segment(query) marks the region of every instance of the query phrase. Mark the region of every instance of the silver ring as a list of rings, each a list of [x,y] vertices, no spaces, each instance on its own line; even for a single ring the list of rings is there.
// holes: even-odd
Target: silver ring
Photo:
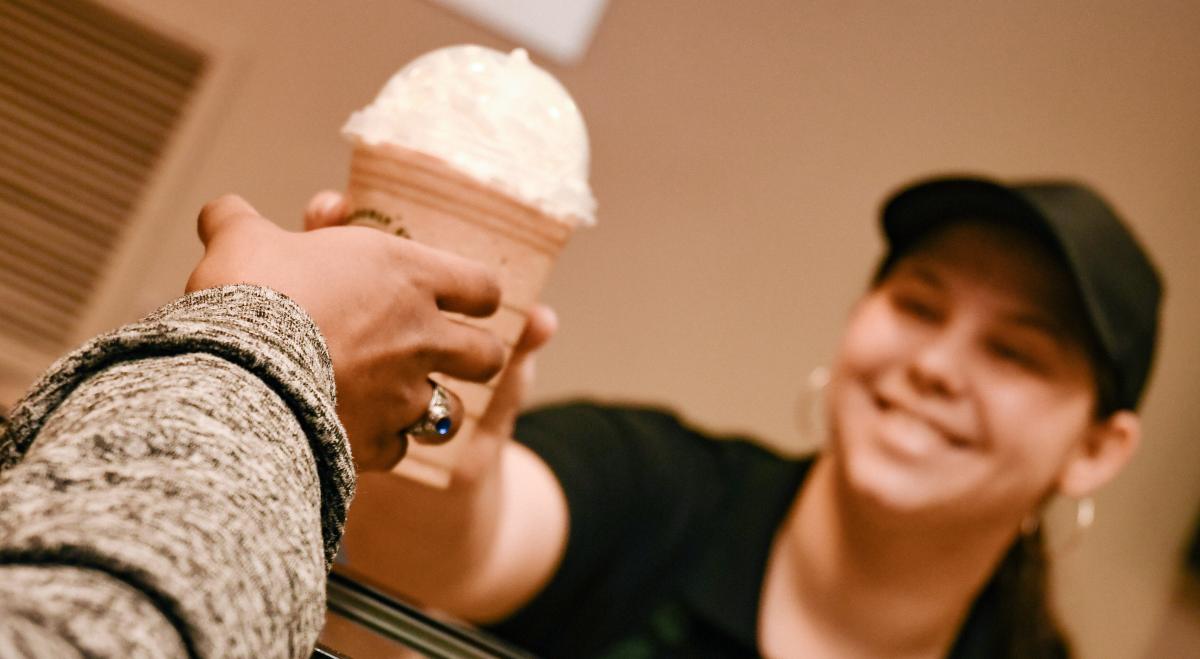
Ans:
[[[423,416],[405,429],[404,433],[416,439],[420,439],[429,442],[441,442],[449,440],[457,430],[452,417],[452,394],[440,384],[430,380],[433,387],[433,393]]]

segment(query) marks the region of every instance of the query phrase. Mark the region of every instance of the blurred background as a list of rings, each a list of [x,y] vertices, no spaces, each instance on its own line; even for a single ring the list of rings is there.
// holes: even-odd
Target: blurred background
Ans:
[[[1200,49],[1200,4],[1190,0],[957,2],[953,0],[677,2],[664,0],[552,3],[578,6],[574,28],[554,42],[521,30],[533,2],[492,3],[491,20],[425,0],[332,3],[313,0],[105,0],[100,4],[0,0],[0,185],[0,402],[9,405],[51,359],[87,336],[137,317],[177,295],[200,252],[193,219],[205,200],[237,191],[280,224],[298,229],[304,202],[318,189],[345,185],[350,149],[338,132],[349,113],[368,102],[394,70],[420,53],[449,44],[476,43],[504,50],[523,46],[572,92],[589,125],[599,226],[576,233],[544,293],[561,317],[561,332],[540,359],[534,402],[579,396],[663,403],[713,431],[750,433],[785,452],[812,448],[797,419],[810,371],[828,363],[851,301],[862,291],[882,245],[875,225],[878,205],[889,192],[914,177],[954,171],[1009,177],[1069,175],[1103,190],[1145,241],[1169,281],[1160,352],[1144,411],[1146,440],[1133,465],[1097,499],[1097,521],[1081,542],[1057,558],[1057,598],[1082,657],[1197,656],[1200,652],[1200,607],[1183,565],[1200,503],[1200,408],[1194,397],[1200,369]],[[59,63],[38,53],[74,49],[82,53]],[[1050,524],[1069,525],[1061,510]]]

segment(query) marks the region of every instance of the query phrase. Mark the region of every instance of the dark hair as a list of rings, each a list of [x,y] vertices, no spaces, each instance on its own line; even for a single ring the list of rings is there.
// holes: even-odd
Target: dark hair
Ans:
[[[999,659],[1064,659],[1072,656],[1070,644],[1057,619],[1049,600],[1048,565],[1042,531],[1020,535],[1009,549],[972,609],[966,628],[967,633],[984,634],[992,657]]]
[[[1118,381],[1115,367],[1097,349],[1091,351],[1091,360],[1095,374],[1096,396],[1095,419],[1105,419],[1127,406],[1121,405]]]

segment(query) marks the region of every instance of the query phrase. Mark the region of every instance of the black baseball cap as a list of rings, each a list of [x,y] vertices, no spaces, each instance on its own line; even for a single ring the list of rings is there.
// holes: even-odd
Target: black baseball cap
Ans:
[[[882,208],[881,223],[889,247],[878,273],[885,273],[899,256],[934,228],[950,221],[972,218],[1001,222],[1030,231],[1056,250],[1076,284],[1091,327],[1116,378],[1116,402],[1121,409],[1137,409],[1154,359],[1163,286],[1159,273],[1129,228],[1097,192],[1078,182],[1066,180],[1039,180],[1007,183],[977,176],[950,176],[916,181],[893,194]]]

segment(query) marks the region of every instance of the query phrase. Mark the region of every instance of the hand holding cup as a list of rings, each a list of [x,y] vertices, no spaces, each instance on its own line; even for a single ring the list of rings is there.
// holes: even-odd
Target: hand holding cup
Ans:
[[[385,470],[394,466],[407,451],[406,429],[426,416],[435,389],[428,375],[435,372],[474,382],[487,382],[503,367],[505,348],[490,332],[455,319],[442,312],[453,312],[466,317],[485,317],[495,312],[501,297],[495,275],[478,263],[407,240],[386,236],[368,228],[335,225],[344,211],[327,194],[314,197],[306,214],[306,225],[313,230],[297,233],[283,230],[265,218],[241,197],[225,195],[204,206],[197,224],[206,252],[187,283],[187,291],[235,283],[259,284],[286,294],[308,312],[325,337],[335,371],[339,415],[349,436],[355,461],[360,469]]]

